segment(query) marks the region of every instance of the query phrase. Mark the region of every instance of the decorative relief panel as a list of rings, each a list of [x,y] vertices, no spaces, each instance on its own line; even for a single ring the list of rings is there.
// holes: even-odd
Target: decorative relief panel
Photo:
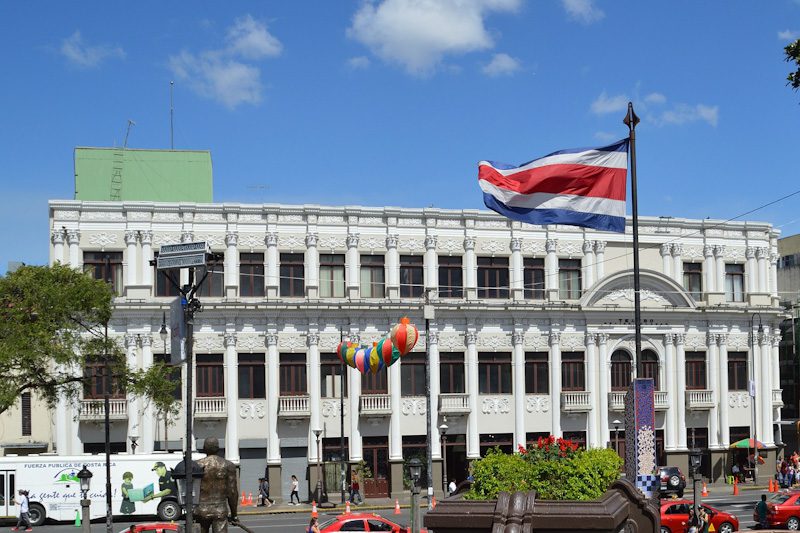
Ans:
[[[245,419],[249,418],[252,419],[263,419],[266,414],[266,410],[264,402],[259,402],[247,401],[245,402],[240,402],[239,409],[239,414],[240,418]]]
[[[379,342],[385,335],[379,332],[373,331],[362,331],[360,335],[361,343],[371,346],[375,342]],[[418,340],[418,344],[423,341],[423,337],[421,335]]]
[[[536,412],[548,412],[550,409],[550,400],[549,396],[543,395],[533,395],[526,397],[526,409],[529,413]]]
[[[522,249],[523,253],[535,255],[542,255],[546,253],[545,249],[545,245],[544,241],[540,241],[524,240],[523,242]]]
[[[240,247],[244,248],[248,248],[252,251],[254,248],[263,247],[264,245],[264,236],[253,234],[243,234],[245,235],[240,235],[239,242]]]
[[[344,219],[342,216],[330,215],[322,215],[318,217],[318,224],[340,224],[344,223]]]
[[[278,216],[278,221],[286,223],[303,223],[304,221],[303,216],[298,214],[283,214]]]
[[[503,348],[507,348],[511,346],[511,338],[509,335],[501,334],[483,334],[478,337],[478,346],[495,350]]]
[[[362,225],[380,226],[383,225],[383,217],[359,217],[359,224]]]
[[[384,249],[385,247],[385,238],[369,237],[360,240],[361,247],[369,250]]]
[[[209,246],[214,247],[219,247],[223,246],[223,236],[219,234],[208,234],[204,235],[198,235],[197,237],[199,241],[203,241],[207,242]]]
[[[293,335],[284,335],[280,336],[279,341],[279,346],[281,349],[296,350],[305,350],[305,343],[302,338],[298,333]]]
[[[318,247],[324,249],[340,249],[345,247],[345,241],[344,237],[328,236],[320,236],[318,240]]]
[[[120,220],[124,220],[124,215],[120,212],[91,211],[84,211],[81,216],[83,220],[96,220],[103,221]]]
[[[634,291],[631,287],[626,289],[619,289],[612,292],[604,297],[603,300],[607,300],[613,302],[622,299],[632,302],[634,301]],[[664,297],[658,293],[650,290],[645,289],[640,291],[640,302],[650,301],[662,305],[670,305],[670,302]]]
[[[709,236],[722,236],[723,234],[723,230],[719,229],[710,228],[705,230],[705,234]]]
[[[529,334],[525,335],[524,340],[524,348],[530,348],[536,351],[548,351],[548,340],[546,336],[536,333],[538,334]]]
[[[220,222],[224,221],[223,215],[220,213],[197,213],[195,216],[195,221],[202,222]]]
[[[427,412],[426,406],[426,402],[425,398],[405,398],[401,400],[401,410],[404,415],[423,415]]]
[[[327,418],[334,417],[338,417],[340,412],[341,404],[340,400],[323,399],[321,402],[321,412],[323,417]],[[347,401],[344,404],[344,414],[347,415],[348,409]]]
[[[571,256],[582,255],[582,243],[577,241],[559,241],[558,246],[558,253],[561,255],[566,255]]]
[[[563,333],[561,336],[561,344],[562,350],[567,351],[577,351],[583,348],[585,343],[583,333]]]
[[[696,350],[705,348],[707,339],[706,335],[700,334],[687,334],[685,338],[685,346],[688,351]]]
[[[703,253],[701,248],[693,246],[687,246],[683,245],[682,257],[693,259],[698,259],[703,258]]]
[[[197,351],[203,351],[207,352],[214,351],[222,351],[223,348],[222,343],[222,339],[220,336],[204,335],[196,338],[194,342],[194,349]]]
[[[459,252],[464,248],[461,242],[450,239],[448,240],[437,240],[437,249],[450,253]]]
[[[238,223],[249,223],[253,222],[258,223],[263,223],[264,219],[261,214],[250,213],[252,214],[240,214],[238,218]]]
[[[336,349],[340,341],[340,337],[339,334],[321,334],[320,337],[319,347],[321,352],[334,352]]]
[[[237,345],[241,351],[246,351],[255,352],[264,351],[265,344],[264,339],[256,335],[239,335],[237,338]]]
[[[748,334],[730,334],[728,337],[727,346],[729,351],[743,350],[747,350],[749,347]]]
[[[131,211],[127,213],[127,219],[133,221],[149,221],[151,218],[151,213],[143,211]]]
[[[181,239],[179,234],[158,233],[153,236],[153,245],[157,246],[169,244],[177,244],[181,242]]]
[[[102,251],[107,246],[118,243],[118,236],[115,234],[103,232],[99,232],[101,233],[92,234],[89,239],[89,242],[93,245],[100,246]]]
[[[420,218],[400,218],[396,221],[398,226],[419,226],[423,225],[423,220]]]
[[[731,260],[736,261],[743,261],[745,257],[745,248],[740,248],[726,247],[724,257]]]
[[[56,210],[54,212],[54,219],[59,220],[78,220],[80,215],[78,211]]]
[[[438,343],[440,351],[451,352],[463,351],[465,347],[464,341],[460,334],[448,333],[450,334],[441,333],[439,337]]]
[[[508,250],[508,243],[501,243],[500,241],[493,240],[489,241],[484,241],[480,244],[480,248],[482,251],[489,252],[493,254],[502,252]]]
[[[279,237],[279,245],[281,248],[293,250],[301,249],[305,248],[304,240],[296,236],[291,236]]]
[[[729,406],[732,408],[740,407],[741,408],[748,408],[750,405],[750,401],[749,392],[744,392],[738,391],[736,392],[729,392]]]
[[[403,249],[412,250],[420,250],[423,246],[423,241],[419,239],[410,238],[412,239],[406,239],[400,240],[399,244],[399,248]]]
[[[482,399],[481,410],[483,414],[500,414],[509,413],[511,409],[509,398],[495,398],[489,397]]]

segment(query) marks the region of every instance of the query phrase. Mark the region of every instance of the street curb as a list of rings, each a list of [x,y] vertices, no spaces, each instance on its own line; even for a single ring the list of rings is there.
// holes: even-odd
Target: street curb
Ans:
[[[284,509],[284,508],[273,510],[269,509],[261,510],[239,511],[239,516],[273,515],[272,514],[311,514],[311,505],[305,505],[299,509]],[[385,505],[363,506],[358,506],[354,508],[351,507],[351,513],[378,510],[383,510],[394,509],[395,505]],[[340,512],[343,513],[346,508],[339,506],[331,508],[322,508],[318,506],[318,513]],[[400,505],[400,509],[407,509],[411,507],[410,505]]]

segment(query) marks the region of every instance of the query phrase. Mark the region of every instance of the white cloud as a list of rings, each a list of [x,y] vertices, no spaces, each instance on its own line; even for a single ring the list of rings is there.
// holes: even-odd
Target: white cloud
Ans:
[[[125,58],[125,53],[123,49],[115,46],[105,45],[90,46],[83,41],[80,31],[75,31],[71,36],[63,40],[60,51],[62,55],[66,57],[69,62],[81,68],[91,68],[99,66],[105,59],[114,58]]]
[[[709,106],[702,104],[691,105],[682,103],[674,105],[671,109],[664,111],[653,119],[658,125],[673,124],[679,125],[699,121],[703,121],[714,127],[718,126],[719,110],[718,106]]]
[[[597,22],[605,17],[605,13],[594,5],[594,0],[562,0],[562,4],[564,8],[571,17],[584,24],[589,24]]]
[[[348,59],[347,63],[350,68],[355,70],[356,69],[364,69],[370,67],[370,61],[368,57],[364,56],[351,57],[353,58]]]
[[[282,44],[268,32],[265,24],[257,21],[249,14],[244,17],[235,20],[234,25],[229,28],[227,36],[229,43],[229,49],[231,53],[237,53],[247,59],[258,59],[278,56],[282,51]]]
[[[596,114],[606,114],[625,110],[629,101],[627,95],[622,94],[609,97],[604,90],[591,105],[591,111]]]
[[[616,133],[604,131],[597,131],[593,136],[600,141],[604,142],[608,142],[620,139],[623,135]]]
[[[520,69],[520,64],[518,60],[504,53],[500,53],[494,55],[491,61],[486,65],[482,69],[484,73],[489,76],[495,77],[503,75],[510,75]]]
[[[663,104],[666,102],[666,98],[662,93],[654,92],[647,95],[644,100],[647,103],[656,105]]]
[[[378,4],[365,1],[354,15],[351,26],[347,29],[347,35],[368,47],[372,53],[386,61],[399,64],[412,74],[423,75],[430,73],[440,64],[446,55],[459,54],[492,48],[494,43],[484,24],[486,16],[492,12],[509,12],[518,9],[521,0],[383,0]]]
[[[256,20],[250,14],[235,20],[232,26],[228,28],[226,36],[226,46],[195,53],[184,50],[178,54],[169,57],[169,65],[176,77],[187,82],[195,92],[205,97],[216,100],[231,110],[242,104],[257,105],[262,99],[261,68],[251,63],[256,60],[280,55],[283,47],[279,40],[268,32],[265,24]]]
[[[779,31],[777,35],[779,40],[786,41],[794,41],[800,38],[800,32],[786,29],[788,30]]]

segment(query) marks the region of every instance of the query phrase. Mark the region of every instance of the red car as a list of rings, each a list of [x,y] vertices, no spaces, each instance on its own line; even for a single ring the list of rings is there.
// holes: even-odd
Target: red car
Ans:
[[[782,492],[774,494],[768,496],[767,501],[768,510],[767,517],[767,522],[770,527],[785,527],[790,530],[800,530],[800,491],[796,490],[787,490]],[[753,515],[754,521],[758,522],[758,513],[756,508]]]
[[[334,518],[320,524],[320,529],[321,533],[335,532],[343,531],[364,532],[380,531],[382,532],[405,533],[408,527],[393,522],[377,514],[367,513],[353,513],[349,514],[342,514]],[[427,529],[421,529],[421,533],[427,533]]]
[[[149,523],[140,523],[131,525],[130,527],[120,532],[121,533],[173,533],[182,531],[182,527],[180,524],[165,522],[151,522]]]
[[[690,511],[694,503],[689,500],[672,499],[661,501],[661,533],[683,533],[687,531],[689,526]],[[710,518],[715,530],[721,533],[731,533],[739,530],[739,521],[737,517],[733,515],[704,504],[700,505],[706,512]]]

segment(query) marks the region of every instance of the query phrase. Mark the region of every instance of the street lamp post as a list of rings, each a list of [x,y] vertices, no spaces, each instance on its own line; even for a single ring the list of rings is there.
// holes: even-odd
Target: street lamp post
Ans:
[[[757,425],[756,390],[755,375],[755,347],[757,343],[757,339],[753,330],[755,317],[758,316],[758,337],[760,338],[764,331],[760,313],[756,312],[750,316],[750,329],[749,334],[750,338],[751,358],[749,358],[750,368],[750,380],[748,388],[750,399],[752,405],[751,416],[751,437],[753,445],[753,483],[757,486],[758,470]],[[763,391],[766,394],[771,391]]]
[[[322,500],[322,488],[321,453],[321,439],[322,429],[316,428],[311,431],[315,435],[317,447],[317,473],[316,502],[321,504]]]
[[[163,359],[165,364],[167,364],[167,341],[169,336],[166,325],[165,311],[162,315],[162,324],[159,333],[163,346]],[[169,451],[168,436],[168,415],[167,411],[163,411],[164,419],[164,451]]]
[[[81,517],[82,533],[90,533],[91,522],[90,513],[90,509],[91,499],[88,498],[88,493],[90,488],[91,480],[93,476],[92,472],[88,470],[86,465],[83,465],[83,467],[77,474],[80,483],[81,497],[80,505],[82,510]]]
[[[690,473],[693,483],[694,516],[697,518],[701,495],[699,491],[699,482],[701,479],[701,471],[700,473],[702,458],[702,451],[698,449],[694,448],[689,452],[690,469]]]
[[[447,466],[447,453],[446,442],[447,440],[446,433],[449,428],[446,423],[446,416],[444,420],[439,427],[439,431],[441,436],[442,444],[443,472],[443,483],[444,487],[443,491],[446,498],[450,495],[448,483]]]
[[[615,450],[618,455],[619,455],[619,428],[621,424],[621,420],[615,419],[612,423],[614,427],[615,437]]]
[[[135,454],[136,449],[138,446],[138,441],[139,437],[135,435],[131,435],[129,438],[131,445],[132,454]]]
[[[422,469],[422,463],[417,457],[413,457],[408,463],[409,476],[412,482],[411,513],[411,529],[412,533],[419,533],[419,517],[418,498],[420,491],[419,483]]]

